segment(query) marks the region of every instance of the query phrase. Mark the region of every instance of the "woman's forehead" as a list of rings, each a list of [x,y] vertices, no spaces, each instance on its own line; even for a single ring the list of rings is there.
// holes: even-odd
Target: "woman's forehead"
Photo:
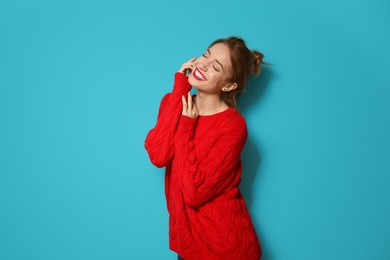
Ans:
[[[223,43],[217,43],[209,48],[208,50],[209,54],[213,56],[216,59],[227,66],[231,66],[230,56],[230,52],[228,46]]]

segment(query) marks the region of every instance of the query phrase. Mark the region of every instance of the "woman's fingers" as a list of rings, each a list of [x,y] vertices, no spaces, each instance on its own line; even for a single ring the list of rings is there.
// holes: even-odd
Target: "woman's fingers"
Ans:
[[[192,96],[190,92],[188,92],[188,108],[187,109],[190,113],[192,110],[193,105]]]
[[[187,63],[183,64],[181,68],[180,67],[179,72],[186,74],[187,70],[192,70],[192,64],[188,64]]]
[[[195,119],[196,118],[198,117],[198,112],[196,108],[196,106],[193,102],[192,97],[190,92],[188,92],[188,100],[185,99],[184,95],[182,95],[182,105],[183,103],[182,115],[184,115]]]
[[[183,103],[182,115],[187,115],[187,103],[185,98],[183,94],[182,96],[182,105]]]
[[[180,72],[186,74],[186,73],[188,70],[192,70],[194,65],[193,63],[196,59],[196,57],[194,57],[192,58],[182,65],[178,72]]]
[[[191,59],[186,62],[188,63],[193,62],[198,58],[195,57],[191,58]]]

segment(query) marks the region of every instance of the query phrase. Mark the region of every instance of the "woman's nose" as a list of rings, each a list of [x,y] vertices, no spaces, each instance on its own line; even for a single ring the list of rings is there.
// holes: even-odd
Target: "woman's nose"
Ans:
[[[205,71],[207,71],[208,64],[207,66],[208,63],[206,62],[199,62],[198,65],[199,68]]]

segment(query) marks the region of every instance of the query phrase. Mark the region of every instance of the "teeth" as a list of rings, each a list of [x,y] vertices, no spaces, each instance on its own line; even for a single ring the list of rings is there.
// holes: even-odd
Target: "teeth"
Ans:
[[[201,78],[203,80],[205,80],[204,76],[197,70],[199,69],[196,69],[195,72],[196,77]]]

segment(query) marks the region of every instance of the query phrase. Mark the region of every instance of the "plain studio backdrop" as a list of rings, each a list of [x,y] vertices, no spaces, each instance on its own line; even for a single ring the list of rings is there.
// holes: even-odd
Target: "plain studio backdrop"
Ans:
[[[164,94],[171,91],[174,74],[185,61],[204,52],[210,42],[217,38],[238,35],[245,38],[250,48],[260,50],[273,65],[265,68],[259,77],[250,81],[247,91],[239,100],[240,110],[247,120],[249,138],[242,155],[244,170],[241,187],[262,245],[265,260],[271,260],[390,259],[390,72],[390,3],[384,0],[272,1],[96,1],[0,0],[0,259],[74,260],[97,259],[148,259],[171,260],[177,256],[168,249],[168,217],[164,194],[164,170],[152,166],[144,147],[144,138],[155,123],[160,100]]]

